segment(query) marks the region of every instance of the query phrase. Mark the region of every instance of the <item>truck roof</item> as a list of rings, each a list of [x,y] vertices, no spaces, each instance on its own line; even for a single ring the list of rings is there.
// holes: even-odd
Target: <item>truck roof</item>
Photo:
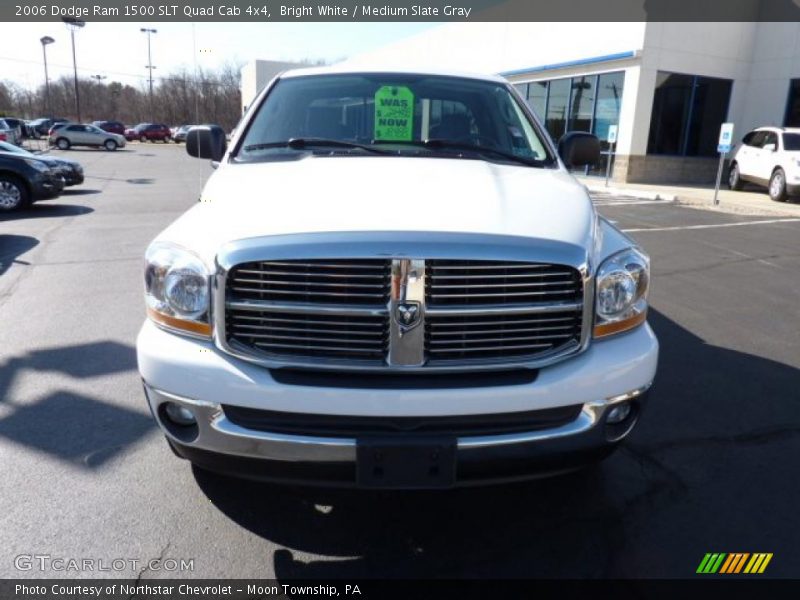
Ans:
[[[281,74],[280,78],[287,78],[314,75],[341,74],[358,74],[375,73],[404,74],[457,77],[502,83],[508,83],[507,79],[495,74],[464,72],[455,70],[433,69],[426,68],[414,69],[403,69],[395,67],[383,67],[379,65],[352,65],[341,64],[332,66],[300,68],[286,71]]]

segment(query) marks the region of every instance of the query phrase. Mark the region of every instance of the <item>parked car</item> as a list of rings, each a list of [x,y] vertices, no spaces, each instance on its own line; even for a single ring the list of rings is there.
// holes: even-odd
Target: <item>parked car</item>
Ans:
[[[14,144],[19,144],[21,140],[19,135],[18,128],[9,123],[4,119],[0,118],[0,141],[5,141]]]
[[[114,151],[126,145],[125,137],[121,135],[107,132],[93,125],[75,124],[68,124],[54,131],[50,135],[50,144],[54,145],[62,150],[66,150],[73,146],[82,146],[103,147],[109,151]]]
[[[64,186],[64,180],[47,162],[36,157],[27,157],[19,154],[0,151],[0,212],[6,212],[26,208],[30,203],[59,196]]]
[[[182,126],[175,128],[172,134],[172,138],[175,143],[182,143],[186,141],[186,137],[189,130],[194,125],[182,125]]]
[[[607,455],[635,427],[657,368],[658,342],[646,321],[650,260],[636,242],[596,213],[587,191],[567,170],[599,161],[600,141],[588,132],[569,132],[555,145],[511,83],[498,76],[321,69],[284,72],[259,94],[229,149],[220,126],[193,127],[185,143],[189,155],[219,162],[195,206],[160,233],[146,251],[144,275],[147,318],[137,339],[138,365],[151,411],[174,451],[203,468],[258,478],[376,488],[437,488],[518,479],[574,469]]]
[[[118,121],[95,121],[91,124],[108,132],[117,134],[124,135],[126,130],[124,124]]]
[[[68,122],[68,120],[63,118],[57,118],[53,119],[47,118],[39,118],[30,122],[30,125],[34,132],[39,136],[48,136],[51,128],[55,124]]]
[[[171,132],[168,126],[161,124],[141,123],[133,128],[125,131],[125,138],[129,141],[138,140],[141,142],[152,141],[150,142],[158,141],[169,142],[171,139]]]
[[[5,142],[0,142],[0,152],[8,152],[40,160],[51,166],[64,180],[66,186],[72,186],[84,183],[84,171],[82,166],[78,162],[63,158],[37,153],[31,152],[21,147]]]
[[[769,196],[772,200],[782,202],[790,196],[800,195],[800,128],[760,127],[745,135],[731,162],[729,172],[729,189],[740,190],[745,182],[750,182],[767,188]]]
[[[66,126],[72,124],[71,122],[67,121],[60,121],[52,124],[48,131],[48,137],[53,136],[54,132],[65,127]]]
[[[20,143],[25,139],[29,138],[29,129],[26,122],[22,119],[11,117],[4,117],[3,119],[7,124],[16,129],[17,133],[18,139]]]

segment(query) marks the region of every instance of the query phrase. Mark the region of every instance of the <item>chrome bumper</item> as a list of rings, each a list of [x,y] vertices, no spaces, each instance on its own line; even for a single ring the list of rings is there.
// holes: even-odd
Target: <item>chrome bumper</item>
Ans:
[[[355,462],[357,441],[353,438],[330,438],[280,434],[245,429],[227,419],[220,404],[186,398],[153,388],[145,383],[144,387],[152,413],[167,437],[180,445],[227,455],[266,460],[323,463]],[[637,421],[633,418],[629,427],[615,433],[613,438],[593,434],[604,424],[607,413],[614,405],[637,399],[648,390],[650,384],[618,396],[585,403],[575,421],[554,428],[498,435],[458,437],[457,451],[473,451],[508,448],[530,444],[590,436],[606,443],[615,443],[629,434]],[[197,420],[197,428],[181,432],[164,421],[162,404],[173,402],[190,410]]]

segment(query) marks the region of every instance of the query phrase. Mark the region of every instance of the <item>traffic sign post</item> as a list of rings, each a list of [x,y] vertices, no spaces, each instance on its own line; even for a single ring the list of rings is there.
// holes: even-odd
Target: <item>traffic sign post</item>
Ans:
[[[723,123],[721,126],[719,140],[717,149],[720,155],[720,159],[717,174],[713,202],[715,206],[719,204],[718,194],[721,182],[725,159],[727,155],[732,149],[732,144],[734,127],[734,123]]]
[[[607,161],[605,183],[605,187],[608,187],[612,159],[614,155],[614,149],[617,139],[618,125],[610,125],[608,130],[607,141],[609,144],[609,150],[607,156]]]

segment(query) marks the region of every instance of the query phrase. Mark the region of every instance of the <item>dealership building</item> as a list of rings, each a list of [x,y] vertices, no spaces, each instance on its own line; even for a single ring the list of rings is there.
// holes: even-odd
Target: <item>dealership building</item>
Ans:
[[[441,68],[502,74],[512,82],[529,103],[555,140],[568,131],[590,131],[605,141],[610,125],[619,126],[612,173],[616,181],[660,183],[701,183],[714,181],[718,162],[717,143],[721,122],[733,121],[737,140],[750,129],[761,125],[800,126],[800,23],[632,23],[448,23],[346,60],[350,64],[367,67]],[[594,172],[605,172],[602,164]]]

